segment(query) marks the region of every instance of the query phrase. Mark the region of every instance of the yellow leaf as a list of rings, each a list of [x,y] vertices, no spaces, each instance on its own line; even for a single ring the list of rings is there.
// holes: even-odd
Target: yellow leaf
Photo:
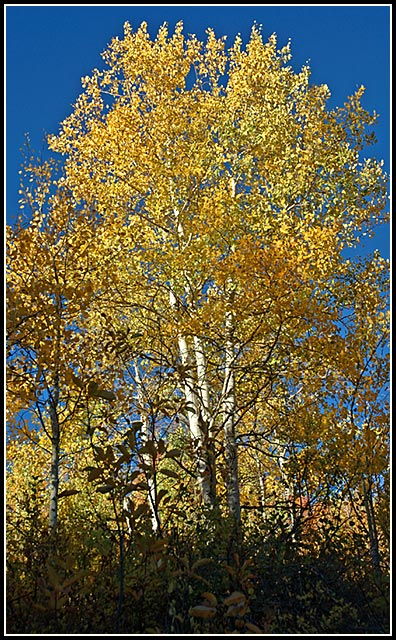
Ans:
[[[215,595],[210,592],[206,592],[206,591],[201,594],[203,598],[204,598],[213,606],[217,606],[217,600]]]

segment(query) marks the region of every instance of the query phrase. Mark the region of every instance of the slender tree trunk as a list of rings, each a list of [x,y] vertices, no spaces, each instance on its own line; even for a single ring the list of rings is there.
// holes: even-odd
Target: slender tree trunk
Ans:
[[[235,295],[235,290],[231,279],[229,279],[230,290],[228,296],[225,313],[225,371],[223,389],[223,420],[224,436],[225,456],[227,472],[227,499],[229,509],[234,521],[236,534],[238,530],[240,522],[240,498],[237,447],[235,437],[235,415],[236,411],[235,388],[235,376],[234,371],[235,363],[234,340],[233,336],[234,330],[234,325],[232,309]],[[234,199],[236,195],[236,186],[235,179],[231,176],[230,183],[231,195]]]
[[[231,300],[226,311],[225,322],[226,341],[225,352],[225,373],[223,391],[223,419],[225,450],[225,457],[227,469],[227,497],[229,509],[236,523],[240,523],[240,499],[237,448],[235,438],[235,414],[236,410],[235,393],[234,358],[233,335],[233,323],[231,307]]]
[[[56,307],[57,311],[56,320],[55,348],[54,377],[53,386],[51,391],[49,391],[49,409],[51,432],[51,457],[50,480],[49,526],[51,531],[55,531],[58,520],[58,506],[59,484],[59,466],[60,444],[60,428],[58,412],[58,408],[60,396],[60,373],[61,333],[62,303],[61,295],[56,295]],[[54,272],[56,281],[58,284],[58,278],[55,263],[54,265]]]
[[[289,519],[288,528],[291,533],[291,539],[295,541],[295,527],[296,523],[295,512],[295,495],[294,487],[290,480],[285,469],[285,465],[287,462],[287,457],[288,445],[278,441],[277,443],[281,450],[278,456],[278,464],[283,485],[283,494],[285,509]]]
[[[58,519],[58,505],[59,483],[59,462],[60,440],[60,430],[57,409],[59,401],[59,382],[58,375],[55,378],[54,388],[50,400],[50,406],[51,442],[51,457],[50,480],[50,494],[49,517],[49,525],[51,530],[55,530]]]
[[[192,362],[186,338],[179,333],[178,340],[178,346],[182,366],[184,370],[182,375],[184,386],[184,392],[188,408],[188,420],[191,438],[193,443],[197,472],[197,480],[203,503],[214,507],[216,501],[215,490],[215,483],[214,460],[208,450],[209,410],[209,391],[206,376],[206,365],[201,343],[198,337],[194,341],[194,347],[197,372],[197,383],[191,373]],[[184,251],[187,247],[189,242],[185,237],[184,229],[179,210],[175,203],[172,182],[170,178],[170,193],[171,199],[174,203],[173,209],[174,223],[179,245]],[[170,304],[177,317],[179,313],[178,302],[174,291],[170,289]],[[186,293],[193,294],[186,274],[184,274],[187,282]]]
[[[117,605],[116,616],[116,627],[115,629],[116,633],[120,633],[122,612],[123,604],[124,600],[125,580],[125,561],[124,538],[124,531],[121,529],[119,533],[119,589]]]
[[[194,335],[194,342],[195,356],[197,367],[197,385],[201,396],[203,412],[202,411],[204,419],[209,423],[210,417],[210,399],[209,386],[207,381],[206,360],[201,339]]]
[[[155,467],[156,461],[152,459],[149,453],[143,453],[142,456],[144,464],[148,467],[151,467],[152,471],[147,473],[146,477],[148,488],[148,499],[151,515],[151,519],[153,531],[157,534],[161,532],[161,524],[157,501],[157,490],[156,471]],[[148,442],[153,440],[153,435],[148,415],[144,411],[144,395],[142,382],[137,362],[135,365],[135,379],[138,391],[138,399],[141,409],[140,413],[142,425],[141,432],[143,446]]]
[[[372,484],[371,479],[367,481],[363,477],[362,484],[364,502],[367,518],[369,536],[371,557],[376,578],[378,583],[381,579],[382,575],[380,563],[380,556],[378,540],[378,536],[375,518],[372,493]]]
[[[264,524],[266,521],[266,491],[264,474],[261,462],[258,455],[254,453],[254,458],[256,462],[257,473],[258,475],[259,490],[261,509],[262,517]]]
[[[204,350],[201,339],[194,335],[194,345],[195,357],[197,368],[197,387],[201,408],[200,414],[201,422],[201,427],[204,433],[204,437],[207,455],[207,460],[210,476],[210,489],[212,501],[216,502],[216,470],[213,425],[211,417],[211,411],[209,385],[207,378],[207,365]]]
[[[184,392],[188,408],[188,422],[195,456],[197,473],[197,481],[202,499],[205,504],[214,506],[214,497],[212,493],[211,473],[207,450],[207,443],[200,419],[201,412],[200,401],[195,382],[190,369],[192,365],[190,354],[186,338],[180,334],[178,337],[178,344],[182,368],[182,376],[184,384]],[[172,290],[170,292],[170,303],[172,308],[177,311],[177,300]]]

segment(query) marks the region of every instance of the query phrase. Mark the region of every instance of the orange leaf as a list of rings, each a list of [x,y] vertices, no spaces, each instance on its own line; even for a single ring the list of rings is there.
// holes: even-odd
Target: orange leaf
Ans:
[[[215,595],[210,592],[206,592],[206,591],[201,594],[203,598],[205,598],[210,604],[211,605],[215,607],[217,606],[217,600]]]
[[[264,632],[259,627],[252,623],[246,622],[245,624],[246,628],[256,634],[263,634]]]
[[[213,607],[211,607],[203,605],[199,605],[192,608],[190,608],[189,612],[192,616],[200,618],[211,618],[215,616],[216,614],[216,609]]]
[[[229,596],[224,600],[224,605],[229,606],[244,603],[246,602],[246,597],[243,593],[236,591]]]

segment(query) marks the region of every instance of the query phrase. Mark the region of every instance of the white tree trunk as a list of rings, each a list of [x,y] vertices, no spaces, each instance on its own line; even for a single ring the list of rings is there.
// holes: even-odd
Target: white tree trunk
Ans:
[[[202,404],[202,414],[209,427],[210,421],[210,398],[209,387],[207,379],[206,364],[206,360],[201,339],[194,335],[194,344],[195,356],[197,367],[197,387],[199,391]]]
[[[152,472],[147,472],[146,477],[148,488],[148,501],[151,514],[151,519],[153,531],[157,534],[161,529],[161,523],[158,510],[157,497],[157,487],[155,469],[155,462],[152,458],[149,453],[143,453],[142,456],[143,462],[147,467],[151,467]],[[138,364],[136,362],[135,367],[135,381],[137,386],[138,396],[138,400],[140,407],[140,416],[142,424],[141,431],[142,444],[143,446],[148,442],[153,440],[153,434],[150,428],[150,423],[148,415],[144,410],[144,406],[145,402],[142,381],[140,376]]]
[[[203,430],[207,457],[207,463],[210,476],[210,489],[212,501],[216,502],[216,471],[213,424],[213,417],[211,413],[210,395],[209,386],[207,378],[207,367],[203,344],[201,340],[198,336],[194,336],[194,347],[197,370],[197,388],[200,404],[201,429]]]
[[[229,509],[236,522],[239,523],[240,519],[240,501],[237,448],[235,438],[235,414],[236,410],[235,393],[234,358],[234,352],[232,335],[233,327],[233,323],[231,307],[231,302],[226,310],[225,323],[226,342],[225,349],[225,366],[223,392],[223,417],[225,456],[227,471],[227,496]]]
[[[225,453],[227,486],[227,493],[228,507],[236,525],[238,526],[240,522],[240,500],[237,447],[235,437],[235,415],[236,411],[235,388],[235,376],[234,372],[235,362],[234,342],[233,337],[234,323],[232,309],[235,292],[231,278],[229,280],[230,290],[227,295],[228,296],[225,313],[225,362],[223,392],[223,420]],[[235,198],[236,194],[236,184],[235,180],[232,176],[229,185],[232,197]]]
[[[213,505],[214,501],[211,486],[211,471],[208,464],[207,445],[205,435],[201,427],[200,420],[201,406],[199,394],[197,392],[197,386],[191,373],[191,368],[192,364],[186,338],[179,334],[178,339],[179,352],[182,366],[182,375],[184,386],[184,392],[187,405],[188,420],[191,438],[195,455],[197,474],[197,480],[202,499],[205,504]],[[170,303],[172,308],[177,310],[177,300],[172,290],[170,292]]]
[[[197,472],[197,480],[203,503],[214,506],[215,502],[215,484],[214,461],[208,450],[208,433],[210,416],[209,393],[206,375],[206,365],[202,345],[198,336],[194,340],[194,345],[197,380],[195,381],[190,368],[193,366],[186,337],[179,333],[178,340],[178,347],[183,370],[182,374],[185,398],[188,406],[188,420],[191,438],[193,443]],[[170,178],[170,194],[173,205],[174,224],[180,246],[185,251],[192,237],[186,240],[185,233],[179,210],[175,203],[175,199],[172,181]],[[174,291],[170,288],[170,305],[177,316],[179,312],[178,302]],[[186,272],[184,275],[187,283],[186,290],[186,295],[192,295],[191,287]]]

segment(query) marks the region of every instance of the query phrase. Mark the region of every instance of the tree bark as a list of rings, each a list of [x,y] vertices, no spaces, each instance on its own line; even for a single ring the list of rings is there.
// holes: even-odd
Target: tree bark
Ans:
[[[60,367],[61,341],[62,297],[58,293],[56,296],[56,309],[57,313],[56,318],[54,377],[52,390],[48,389],[49,397],[49,410],[51,433],[51,458],[50,481],[49,525],[51,531],[55,531],[58,520],[59,471],[60,441],[60,428],[58,412],[58,408],[60,397]],[[54,262],[54,273],[57,284],[59,284],[57,270]]]
[[[200,406],[200,414],[201,428],[204,433],[204,440],[206,449],[208,469],[210,476],[210,485],[211,501],[216,502],[216,472],[213,423],[211,414],[211,410],[209,386],[207,378],[207,367],[203,344],[201,340],[198,336],[194,336],[194,345],[195,357],[197,368],[197,388],[199,396]]]
[[[151,519],[153,531],[157,534],[161,532],[161,524],[157,501],[157,491],[156,472],[155,467],[156,461],[152,459],[149,453],[143,453],[142,456],[143,462],[147,467],[151,467],[152,472],[147,472],[146,477],[148,488],[148,501],[151,514]],[[138,364],[136,362],[135,367],[135,380],[137,385],[138,395],[138,399],[140,406],[140,415],[142,424],[141,433],[143,447],[148,442],[153,440],[153,433],[150,427],[150,423],[148,415],[144,410],[144,395],[142,381],[140,376]]]
[[[201,342],[197,336],[194,340],[194,346],[197,382],[191,372],[193,365],[187,341],[184,335],[178,334],[178,347],[183,370],[182,375],[185,396],[188,407],[188,422],[196,463],[198,485],[203,502],[207,505],[214,506],[216,502],[214,458],[209,451],[209,389],[207,384],[205,360]],[[172,181],[170,179],[170,193],[173,206],[174,225],[178,239],[179,246],[185,251],[190,241],[185,239],[185,233],[179,210],[175,203]],[[171,287],[170,292],[170,305],[177,317],[180,312],[177,298]],[[186,273],[184,273],[187,282],[186,291],[187,297],[192,295],[191,287]]]
[[[225,356],[225,367],[223,391],[223,422],[224,434],[225,456],[227,471],[227,497],[229,509],[236,523],[240,523],[240,494],[239,487],[238,466],[237,447],[235,439],[235,415],[236,409],[235,392],[234,357],[233,336],[233,321],[230,301],[227,308],[225,318],[225,331],[226,335]]]
[[[380,582],[382,576],[380,554],[379,549],[377,528],[376,525],[372,494],[372,486],[371,479],[367,481],[363,477],[362,484],[364,502],[367,518],[371,556],[373,567],[377,582]]]
[[[49,516],[49,525],[51,530],[55,530],[58,519],[58,505],[59,483],[59,462],[60,440],[60,430],[57,409],[59,401],[59,380],[58,375],[55,376],[54,387],[49,402],[49,407],[51,430],[51,457],[50,480],[50,493]]]
[[[188,422],[192,441],[196,464],[197,474],[197,480],[201,496],[204,504],[214,506],[214,497],[212,493],[211,472],[208,456],[207,447],[207,443],[202,426],[200,399],[197,391],[197,387],[191,372],[192,363],[186,338],[180,334],[178,337],[178,345],[182,368],[181,376],[184,384],[184,393],[187,404]],[[170,294],[170,303],[172,308],[177,312],[177,300],[175,295],[171,289]]]
[[[257,453],[253,452],[253,456],[256,463],[257,473],[258,477],[259,491],[261,510],[263,522],[266,523],[266,492],[264,472],[262,466],[260,459]]]

